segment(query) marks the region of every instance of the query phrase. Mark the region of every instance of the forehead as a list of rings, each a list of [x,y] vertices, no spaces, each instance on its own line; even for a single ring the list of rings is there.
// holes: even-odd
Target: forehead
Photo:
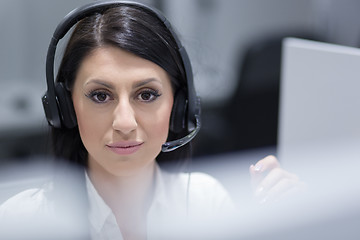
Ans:
[[[145,79],[148,78],[156,78],[162,81],[170,83],[170,79],[166,71],[156,64],[129,52],[116,47],[101,47],[94,50],[83,60],[79,67],[76,78],[76,81],[96,78],[103,80],[112,80],[119,79],[132,81]]]

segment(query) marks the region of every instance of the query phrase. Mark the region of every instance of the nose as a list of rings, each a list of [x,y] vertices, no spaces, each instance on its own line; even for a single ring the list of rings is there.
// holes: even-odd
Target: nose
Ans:
[[[135,112],[128,99],[124,99],[120,101],[119,102],[114,111],[113,129],[126,135],[127,134],[131,133],[133,131],[137,128],[137,123],[135,115]]]

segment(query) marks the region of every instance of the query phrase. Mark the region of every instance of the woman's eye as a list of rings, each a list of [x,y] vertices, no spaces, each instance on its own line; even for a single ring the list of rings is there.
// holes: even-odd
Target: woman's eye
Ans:
[[[96,92],[92,92],[86,96],[88,97],[92,100],[97,103],[105,103],[109,101],[110,99],[111,101],[110,95],[108,93],[104,92],[100,92],[94,91]]]
[[[138,95],[138,99],[141,101],[146,102],[150,102],[155,100],[160,96],[162,95],[157,92],[159,91],[151,90],[147,90],[142,92]]]

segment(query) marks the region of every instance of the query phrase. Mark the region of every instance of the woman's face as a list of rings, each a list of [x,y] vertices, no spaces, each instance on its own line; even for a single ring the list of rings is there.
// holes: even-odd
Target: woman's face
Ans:
[[[162,144],[166,141],[169,128],[169,123],[173,102],[173,93],[169,77],[163,69],[154,63],[115,47],[103,47],[95,50],[82,62],[76,76],[72,96],[80,134],[82,141],[89,154],[88,158],[90,171],[109,173],[116,176],[129,176],[153,164],[156,157],[160,152]]]

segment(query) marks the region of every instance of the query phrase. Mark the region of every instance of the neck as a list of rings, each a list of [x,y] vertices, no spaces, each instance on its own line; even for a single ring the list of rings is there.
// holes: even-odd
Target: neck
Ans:
[[[148,206],[150,205],[152,198],[155,168],[155,162],[152,162],[130,175],[120,176],[112,174],[103,169],[101,170],[90,165],[88,172],[90,179],[98,193],[103,198],[107,205],[111,208],[115,215],[118,213],[122,213],[130,211],[132,212],[128,214],[138,214],[147,212]]]

